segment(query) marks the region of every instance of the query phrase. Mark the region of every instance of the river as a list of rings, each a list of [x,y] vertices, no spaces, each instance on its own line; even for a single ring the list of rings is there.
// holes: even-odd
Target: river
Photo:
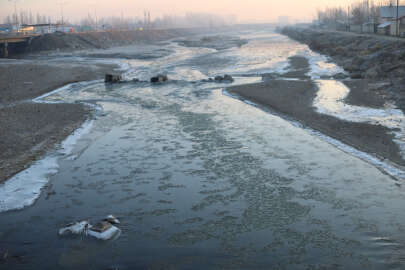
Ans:
[[[148,83],[108,85],[98,81],[71,85],[42,98],[42,102],[84,102],[94,106],[98,112],[78,141],[64,154],[60,151],[53,154],[58,162],[35,204],[20,210],[0,213],[0,250],[15,256],[0,266],[5,269],[380,269],[403,269],[405,257],[405,233],[404,190],[400,183],[368,162],[337,148],[321,137],[277,116],[224,94],[225,85],[198,82],[214,75],[232,74],[235,79],[234,85],[261,81],[260,73],[288,71],[288,57],[298,54],[308,57],[312,65],[312,78],[339,71],[338,67],[325,62],[326,58],[312,52],[306,47],[271,31],[258,29],[231,33],[249,40],[249,44],[224,50],[182,47],[173,41],[147,49],[159,51],[163,45],[168,52],[160,58],[131,60],[118,60],[129,69],[125,77],[146,79],[159,72],[167,73],[172,82],[153,86]],[[102,241],[83,236],[61,237],[56,232],[68,222],[84,220],[97,221],[112,213],[120,219],[121,236],[113,241]]]

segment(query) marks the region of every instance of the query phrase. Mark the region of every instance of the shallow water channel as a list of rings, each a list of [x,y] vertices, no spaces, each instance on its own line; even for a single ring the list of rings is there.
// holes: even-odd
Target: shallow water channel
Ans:
[[[210,76],[228,73],[235,76],[235,84],[253,83],[261,80],[258,74],[282,70],[288,66],[287,57],[297,54],[306,55],[313,63],[324,60],[303,46],[277,34],[257,31],[253,33],[237,33],[251,41],[243,47],[220,51],[210,49],[186,48],[170,43],[164,45],[173,52],[159,59],[121,60],[133,68],[126,76],[146,79],[158,72],[164,72],[177,81],[161,85],[137,84],[105,85],[99,82],[70,86],[43,99],[49,102],[84,102],[95,105],[98,109],[90,132],[79,140],[70,155],[60,156],[58,172],[52,176],[35,204],[22,210],[0,213],[0,251],[15,256],[0,265],[7,269],[295,269],[403,269],[405,257],[405,214],[404,210],[405,191],[401,184],[371,165],[336,148],[319,137],[276,116],[223,94],[224,85],[195,82]],[[112,213],[120,218],[122,234],[117,240],[104,242],[84,236],[59,237],[56,231],[65,224],[77,220],[97,221]],[[319,63],[312,73],[321,72]]]

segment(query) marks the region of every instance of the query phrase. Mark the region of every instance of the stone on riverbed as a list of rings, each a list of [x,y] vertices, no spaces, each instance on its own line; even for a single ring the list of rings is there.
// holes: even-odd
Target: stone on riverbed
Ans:
[[[122,77],[121,75],[107,74],[105,76],[105,83],[118,83],[122,81]]]
[[[168,81],[168,77],[165,75],[159,74],[156,76],[151,78],[150,81],[152,83],[159,83],[166,82]]]

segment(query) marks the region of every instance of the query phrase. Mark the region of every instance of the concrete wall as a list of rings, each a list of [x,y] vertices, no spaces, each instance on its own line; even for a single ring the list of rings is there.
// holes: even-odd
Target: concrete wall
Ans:
[[[350,32],[361,33],[362,31],[362,25],[350,25]]]

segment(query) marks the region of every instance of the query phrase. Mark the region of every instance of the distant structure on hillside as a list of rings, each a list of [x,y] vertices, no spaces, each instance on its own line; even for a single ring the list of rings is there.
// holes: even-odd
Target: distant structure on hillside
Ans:
[[[288,16],[279,16],[278,19],[278,24],[282,25],[286,25],[290,24],[290,17]]]

